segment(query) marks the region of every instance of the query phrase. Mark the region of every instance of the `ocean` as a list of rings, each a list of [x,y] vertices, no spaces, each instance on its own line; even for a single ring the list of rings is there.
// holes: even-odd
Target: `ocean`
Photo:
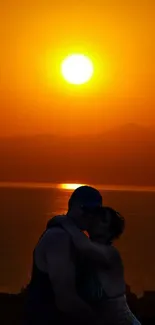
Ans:
[[[33,249],[39,237],[43,231],[49,218],[55,215],[65,213],[67,209],[67,203],[72,191],[47,186],[31,187],[10,187],[1,185],[0,188],[0,279],[0,292],[16,293],[29,282],[31,271]],[[104,185],[101,190],[104,204],[111,206],[119,211],[125,217],[126,223],[126,228],[122,237],[117,243],[124,262],[126,282],[131,286],[131,290],[139,295],[146,290],[155,290],[155,255],[154,251],[155,217],[155,190],[140,190],[109,188],[104,189]]]

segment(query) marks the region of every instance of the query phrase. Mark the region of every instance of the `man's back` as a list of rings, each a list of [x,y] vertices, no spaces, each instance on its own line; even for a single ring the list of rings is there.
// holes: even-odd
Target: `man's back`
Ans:
[[[34,251],[33,258],[33,269],[31,281],[28,290],[28,295],[26,313],[27,320],[26,325],[51,324],[51,322],[58,324],[64,322],[77,324],[82,322],[85,323],[86,319],[92,319],[92,312],[90,308],[78,295],[76,288],[76,268],[73,243],[72,243],[69,235],[60,225],[52,227],[45,232],[39,241]]]
[[[70,239],[68,234],[64,230],[64,229],[59,226],[55,226],[46,230],[38,242],[38,243],[35,248],[34,253],[34,259],[36,264],[40,270],[46,273],[50,276],[48,267],[48,263],[53,266],[54,262],[53,258],[57,258],[55,253],[57,249],[62,248],[62,243],[66,242],[64,249],[64,251],[66,247],[70,252]],[[48,261],[49,253],[50,254],[50,258]],[[61,251],[61,254],[65,253]]]
[[[62,229],[59,227],[54,227],[49,229],[43,234],[35,248],[33,255],[33,263],[32,274],[30,283],[28,287],[27,295],[26,312],[26,324],[51,324],[51,322],[57,323],[61,316],[61,313],[58,309],[55,302],[55,292],[53,286],[54,280],[53,282],[52,276],[54,268],[57,265],[56,260],[58,257],[56,255],[59,249],[63,244],[64,250],[69,251],[68,246],[70,242],[68,234]],[[61,257],[64,256],[61,250]],[[68,243],[65,248],[65,242]],[[58,270],[59,274],[62,270]],[[51,268],[52,270],[52,275],[51,272]]]

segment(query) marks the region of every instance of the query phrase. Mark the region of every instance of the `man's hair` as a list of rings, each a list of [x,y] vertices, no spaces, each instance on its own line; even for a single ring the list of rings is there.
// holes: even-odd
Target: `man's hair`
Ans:
[[[107,212],[111,215],[110,227],[109,229],[111,236],[111,241],[118,239],[122,234],[124,232],[125,226],[125,221],[124,217],[120,215],[121,214],[112,208],[108,207],[107,207],[105,208]]]
[[[82,187],[78,187],[72,194],[68,202],[68,209],[70,210],[74,205],[75,204],[79,204],[79,205],[88,207],[94,204],[94,206],[101,206],[102,204],[102,197],[99,191],[96,189],[90,186],[80,186]]]

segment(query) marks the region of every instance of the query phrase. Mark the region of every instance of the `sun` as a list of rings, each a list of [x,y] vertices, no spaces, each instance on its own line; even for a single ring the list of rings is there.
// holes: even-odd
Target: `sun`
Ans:
[[[60,188],[62,189],[69,190],[74,190],[83,185],[84,184],[79,184],[73,183],[75,184],[67,183],[69,184],[64,183],[66,184],[60,184]]]
[[[74,54],[67,56],[63,61],[61,67],[61,71],[63,76],[65,80],[71,84],[79,85],[87,82],[91,79],[94,70],[92,61],[86,56],[82,54]]]

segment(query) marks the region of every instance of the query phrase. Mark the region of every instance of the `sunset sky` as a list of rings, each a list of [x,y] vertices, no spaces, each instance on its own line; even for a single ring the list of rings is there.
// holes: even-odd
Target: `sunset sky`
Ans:
[[[103,129],[130,122],[151,125],[155,125],[155,64],[154,60],[155,48],[155,39],[154,34],[155,22],[154,15],[155,5],[152,0],[125,0],[92,1],[82,0],[78,1],[64,0],[51,1],[43,0],[33,1],[5,0],[0,3],[0,40],[1,44],[0,57],[0,135],[40,133],[72,134],[83,133],[100,133]],[[68,85],[63,79],[60,73],[60,64],[66,55],[79,52],[88,55],[94,63],[94,76],[90,82],[82,86]]]

